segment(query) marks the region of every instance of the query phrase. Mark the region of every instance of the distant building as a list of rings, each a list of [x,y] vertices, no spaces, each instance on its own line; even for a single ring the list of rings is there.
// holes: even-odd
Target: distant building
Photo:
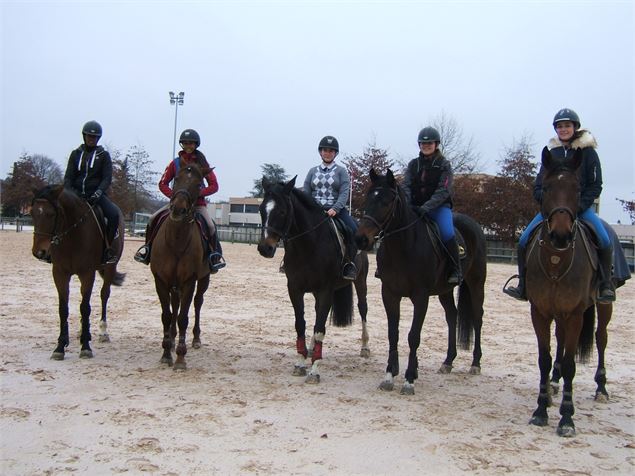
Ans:
[[[212,203],[207,205],[211,216],[217,224],[222,225],[253,227],[261,226],[261,221],[259,211],[259,206],[263,198],[245,197],[230,197],[229,203]]]

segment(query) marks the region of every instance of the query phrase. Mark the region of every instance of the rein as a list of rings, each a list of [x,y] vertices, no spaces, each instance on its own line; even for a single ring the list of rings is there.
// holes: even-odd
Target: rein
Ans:
[[[191,194],[185,189],[180,189],[175,191],[170,201],[170,210],[172,210],[173,200],[180,194],[185,195],[188,206],[187,210],[186,215],[192,221],[194,216],[193,212],[194,206],[194,200],[192,200]]]
[[[288,235],[290,231],[294,221],[294,216],[295,216],[293,204],[291,197],[288,197],[288,201],[290,210],[289,217],[286,224],[284,232],[281,232],[275,228],[270,226],[265,226],[263,227],[266,231],[274,233],[281,237],[285,245],[289,242],[301,237],[314,231],[331,218],[328,215],[322,220],[312,227],[308,229],[290,237]]]
[[[538,244],[541,248],[553,253],[568,253],[570,256],[569,262],[565,270],[562,274],[550,274],[547,269],[546,270],[541,259],[538,260],[541,269],[546,276],[554,282],[560,281],[562,279],[571,271],[575,256],[575,244],[579,230],[579,223],[577,219],[574,219],[572,230],[572,237],[567,247],[561,249],[554,247],[550,241],[542,238],[538,239]],[[547,232],[550,233],[549,220],[545,220]],[[550,216],[555,212],[553,211],[548,215]],[[554,211],[558,211],[561,209],[557,209]],[[561,208],[567,210],[569,209]]]

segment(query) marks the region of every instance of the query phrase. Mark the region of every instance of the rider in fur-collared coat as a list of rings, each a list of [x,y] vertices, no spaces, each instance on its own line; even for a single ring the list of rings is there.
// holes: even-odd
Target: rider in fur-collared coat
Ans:
[[[554,117],[553,125],[557,135],[549,141],[548,146],[553,157],[559,159],[567,159],[573,157],[573,152],[577,149],[582,149],[583,157],[579,170],[580,184],[580,195],[577,212],[579,217],[592,226],[598,238],[600,247],[598,251],[602,276],[599,289],[598,302],[610,302],[615,300],[615,291],[611,280],[612,246],[609,236],[604,226],[592,207],[594,200],[598,198],[602,190],[602,174],[600,162],[596,149],[598,143],[589,131],[580,128],[580,118],[573,110],[565,108],[559,111]],[[504,292],[520,300],[526,300],[525,279],[525,257],[526,247],[533,230],[545,219],[539,212],[523,232],[519,240],[518,251],[519,282],[518,287],[507,288]],[[542,188],[543,168],[542,165],[534,184],[534,197],[539,204],[542,200]]]

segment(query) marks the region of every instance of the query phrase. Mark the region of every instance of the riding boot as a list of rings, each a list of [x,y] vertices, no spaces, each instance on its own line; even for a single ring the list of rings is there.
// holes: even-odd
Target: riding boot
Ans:
[[[599,265],[600,279],[598,296],[597,301],[603,303],[614,302],[616,298],[614,285],[611,278],[613,251],[612,246],[607,247],[598,250]]]
[[[115,243],[116,239],[119,238],[118,233],[118,223],[108,223],[106,229],[106,246],[104,250],[103,259],[103,264],[113,264],[118,262],[118,258],[116,250]]]
[[[525,248],[519,244],[517,252],[518,274],[518,287],[512,287],[504,288],[503,291],[507,294],[516,299],[523,301],[527,301],[525,282],[526,274],[526,252]]]
[[[146,227],[145,238],[145,244],[140,247],[137,251],[134,256],[134,260],[143,264],[147,265],[150,263],[151,251],[151,244],[153,236],[154,230],[153,231],[154,224],[152,220],[148,222]]]
[[[354,242],[352,231],[348,230],[346,234],[346,261],[342,269],[342,275],[343,279],[353,281],[357,278],[358,271],[354,261],[357,253],[357,248]]]
[[[449,256],[449,266],[450,270],[448,278],[448,284],[459,285],[462,279],[458,245],[455,238],[452,238],[444,243],[444,244]]]
[[[208,258],[210,269],[211,274],[216,274],[218,271],[226,266],[226,263],[222,255],[222,248],[220,242],[218,238],[217,233],[214,233],[213,237],[209,240],[214,242],[214,247],[212,247],[210,242],[210,252]]]

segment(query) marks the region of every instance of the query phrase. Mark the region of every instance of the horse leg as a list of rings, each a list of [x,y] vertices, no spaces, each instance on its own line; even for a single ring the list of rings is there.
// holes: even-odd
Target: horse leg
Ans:
[[[613,304],[610,302],[597,305],[597,314],[598,318],[596,334],[596,346],[598,353],[598,365],[594,379],[597,385],[595,396],[595,400],[604,403],[608,402],[609,395],[606,389],[606,373],[604,361],[605,350],[607,345],[608,337],[607,328],[612,316]]]
[[[159,277],[155,275],[155,288],[161,304],[162,311],[161,316],[163,327],[163,338],[162,343],[163,353],[160,362],[173,366],[172,349],[172,341],[171,330],[173,318],[173,315],[170,302],[171,299],[169,287],[163,283]]]
[[[394,390],[394,377],[399,374],[399,364],[398,349],[399,333],[400,305],[401,297],[391,294],[382,284],[382,298],[387,318],[388,335],[389,345],[388,361],[384,378],[379,385],[379,389],[389,391]]]
[[[446,359],[438,371],[438,373],[446,374],[451,372],[453,361],[457,356],[456,344],[457,309],[455,304],[453,292],[450,292],[439,296],[439,300],[443,308],[444,308],[446,321],[448,328],[448,343]]]
[[[107,320],[107,304],[110,296],[111,288],[111,281],[109,277],[108,271],[105,271],[103,277],[103,282],[100,293],[101,305],[101,316],[99,326],[99,331],[98,342],[110,342],[108,331]]]
[[[480,361],[482,356],[481,339],[481,335],[484,311],[483,307],[484,299],[484,283],[480,282],[474,285],[470,285],[467,278],[465,282],[470,287],[469,292],[471,299],[472,320],[472,325],[474,332],[474,340],[473,359],[469,373],[475,375],[479,375],[481,372],[481,368]],[[460,315],[458,319],[462,319]]]
[[[294,310],[295,320],[295,328],[297,336],[296,340],[297,360],[296,364],[294,365],[293,376],[306,376],[307,372],[305,362],[308,352],[306,345],[306,323],[304,317],[304,296],[302,292],[288,288],[290,299]]]
[[[197,282],[196,293],[194,299],[195,321],[193,332],[193,336],[192,347],[196,349],[201,348],[200,331],[200,313],[204,300],[204,294],[208,288],[210,280],[210,275],[208,274]]]
[[[175,344],[175,340],[177,333],[177,325],[178,315],[180,307],[180,293],[178,287],[171,287],[170,290],[171,314],[170,335],[171,350],[175,351],[176,346]]]
[[[556,353],[553,365],[551,380],[551,391],[553,395],[557,395],[559,391],[559,384],[561,376],[561,364],[564,350],[563,343],[564,340],[562,328],[556,323],[555,335],[556,337]]]
[[[58,343],[51,356],[51,359],[56,360],[64,360],[65,353],[65,349],[69,344],[68,318],[69,314],[69,309],[68,305],[69,299],[69,287],[70,275],[66,274],[62,274],[53,269],[53,276],[58,294],[58,310],[60,322],[60,333],[58,339]]]
[[[361,317],[362,323],[361,345],[360,356],[364,358],[370,358],[369,337],[367,329],[367,314],[368,310],[367,297],[367,289],[366,278],[367,273],[363,273],[361,269],[354,284],[357,297],[357,305],[359,313]]]
[[[562,402],[561,400],[560,411],[561,418],[558,425],[557,433],[559,436],[570,437],[575,436],[575,427],[572,418],[574,414],[574,405],[572,396],[573,392],[573,380],[575,376],[576,369],[575,356],[582,327],[583,319],[582,314],[568,316],[567,320],[562,324],[568,326],[564,330],[564,350],[561,369],[562,373],[563,383]]]
[[[532,322],[537,339],[538,345],[538,361],[540,372],[540,378],[539,395],[537,401],[538,406],[533,413],[529,423],[538,426],[546,426],[548,423],[548,417],[547,408],[551,402],[550,388],[548,383],[552,362],[552,358],[550,352],[550,338],[551,318],[544,316],[532,304],[531,311]]]
[[[189,282],[184,284],[180,292],[181,298],[180,307],[178,315],[178,343],[176,347],[176,360],[173,369],[175,370],[186,370],[186,365],[185,356],[187,352],[186,336],[189,319],[188,313],[193,297],[196,284],[196,280],[193,279]]]
[[[326,327],[326,322],[328,318],[328,314],[332,306],[333,289],[327,289],[315,294],[314,292],[315,302],[316,321],[314,327],[312,340],[314,343],[311,356],[312,364],[311,369],[308,374],[305,381],[307,383],[316,384],[320,382],[319,366],[322,360],[322,350]]]
[[[90,317],[91,311],[90,300],[95,278],[95,270],[81,274],[79,277],[81,285],[80,284],[81,299],[80,308],[82,328],[80,339],[81,345],[80,358],[93,358],[93,353],[90,344],[91,339],[90,328]]]
[[[427,310],[429,301],[429,297],[427,293],[421,292],[421,294],[411,299],[414,306],[412,324],[408,336],[409,351],[408,364],[405,374],[405,381],[400,393],[403,395],[414,395],[414,382],[418,377],[418,366],[417,351],[420,344],[420,335]]]

